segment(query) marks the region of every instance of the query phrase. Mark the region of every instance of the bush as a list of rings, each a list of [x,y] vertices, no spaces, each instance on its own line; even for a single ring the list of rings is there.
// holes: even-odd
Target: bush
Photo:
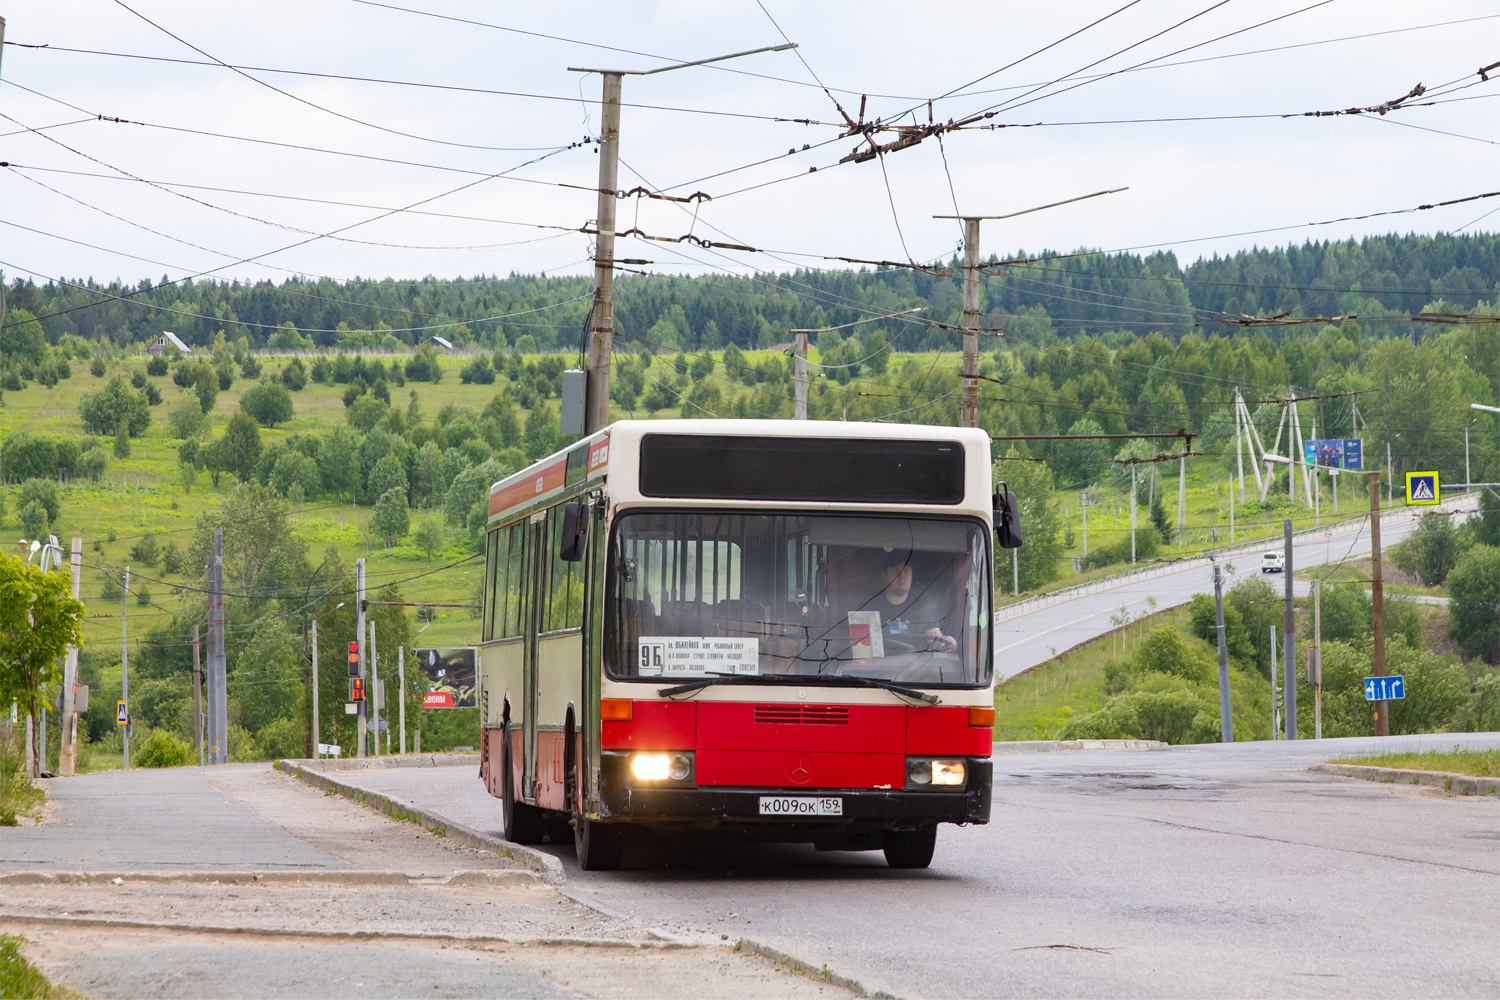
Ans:
[[[267,760],[291,758],[300,759],[306,755],[306,730],[303,722],[296,718],[279,718],[264,727],[255,735],[260,757]]]
[[[130,548],[130,556],[133,562],[139,563],[148,567],[154,567],[161,558],[161,549],[156,540],[154,535],[147,535]]]
[[[1466,655],[1483,656],[1491,663],[1500,663],[1500,548],[1477,543],[1462,556],[1446,578],[1450,597],[1450,637],[1459,642]]]
[[[184,766],[194,763],[191,745],[164,730],[156,728],[134,754],[132,763],[137,767],[156,768]]]
[[[163,548],[161,552],[161,564],[163,573],[172,574],[181,573],[183,566],[183,555],[174,542],[170,541]]]
[[[495,372],[489,358],[482,355],[477,355],[461,370],[460,377],[462,384],[493,384],[495,380]]]
[[[441,378],[441,371],[435,348],[428,346],[424,346],[407,362],[404,368],[404,374],[409,380],[437,383]]]
[[[192,366],[188,383],[192,388],[199,401],[201,411],[205,414],[211,412],[214,407],[220,387],[220,382],[218,374],[213,367],[203,362],[198,362]]]
[[[152,376],[159,377],[164,376],[168,374],[169,367],[167,359],[161,353],[153,356],[148,360],[146,368],[147,373]]]
[[[376,504],[374,514],[370,522],[372,530],[383,540],[387,548],[391,546],[407,535],[409,528],[409,515],[404,491],[398,487],[394,487],[382,493]]]
[[[1469,697],[1454,715],[1448,727],[1448,732],[1500,732],[1500,673],[1486,672],[1473,683]]]
[[[1442,586],[1462,554],[1463,548],[1460,531],[1454,527],[1452,517],[1441,512],[1421,516],[1416,531],[1407,539],[1392,548],[1392,559],[1399,569],[1417,577],[1427,586]]]
[[[138,389],[144,389],[148,383],[146,375],[143,371],[137,369],[132,371],[130,379],[132,387]]]
[[[102,378],[106,372],[106,364],[102,357],[96,357],[91,360],[89,368],[90,374],[96,378]]]
[[[259,361],[252,355],[246,354],[239,364],[242,376],[248,379],[258,378],[261,373],[262,367]]]
[[[48,524],[45,512],[37,503],[33,502],[21,506],[19,513],[20,526],[24,535],[31,539],[38,539],[47,533]]]
[[[85,428],[91,433],[103,435],[114,434],[123,419],[127,423],[129,436],[141,436],[149,429],[150,419],[147,400],[143,395],[131,389],[123,376],[116,375],[101,389],[83,394],[79,403],[79,413]]]
[[[162,402],[163,398],[159,389],[156,385],[148,383],[144,390],[145,396],[148,406],[154,406],[158,405]]]
[[[23,484],[19,492],[17,503],[18,509],[34,502],[42,509],[48,524],[55,522],[60,515],[61,507],[60,492],[56,483],[48,479],[27,479]]]
[[[300,391],[305,388],[308,380],[307,370],[300,358],[294,358],[284,366],[279,374],[280,380],[285,387],[292,391]]]
[[[266,382],[256,383],[240,397],[240,408],[264,427],[273,427],[278,423],[283,423],[291,419],[294,414],[293,405],[290,394],[285,386],[278,382]]]

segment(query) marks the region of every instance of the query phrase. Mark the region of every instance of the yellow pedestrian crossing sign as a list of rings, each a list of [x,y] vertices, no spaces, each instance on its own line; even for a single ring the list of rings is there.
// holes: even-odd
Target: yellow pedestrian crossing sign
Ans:
[[[1438,504],[1440,500],[1440,488],[1439,473],[1435,471],[1406,473],[1406,504],[1411,505],[1423,505]]]

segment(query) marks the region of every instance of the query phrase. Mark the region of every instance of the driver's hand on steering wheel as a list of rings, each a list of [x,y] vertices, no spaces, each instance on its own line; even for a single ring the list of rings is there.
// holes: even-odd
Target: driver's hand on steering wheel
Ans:
[[[959,644],[955,638],[939,633],[929,635],[929,640],[926,647],[926,651],[945,652],[956,652]]]

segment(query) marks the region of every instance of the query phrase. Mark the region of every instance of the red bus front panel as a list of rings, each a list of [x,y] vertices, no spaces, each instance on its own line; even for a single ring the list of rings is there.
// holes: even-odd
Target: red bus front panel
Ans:
[[[969,726],[969,708],[964,706],[935,706],[906,709],[906,752],[913,755],[946,756],[991,756],[995,736],[990,726]]]

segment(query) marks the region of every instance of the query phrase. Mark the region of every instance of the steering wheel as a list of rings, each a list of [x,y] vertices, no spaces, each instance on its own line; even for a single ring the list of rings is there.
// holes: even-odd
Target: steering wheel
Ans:
[[[885,637],[883,643],[886,655],[909,653],[915,653],[919,651],[916,645],[905,640]]]

